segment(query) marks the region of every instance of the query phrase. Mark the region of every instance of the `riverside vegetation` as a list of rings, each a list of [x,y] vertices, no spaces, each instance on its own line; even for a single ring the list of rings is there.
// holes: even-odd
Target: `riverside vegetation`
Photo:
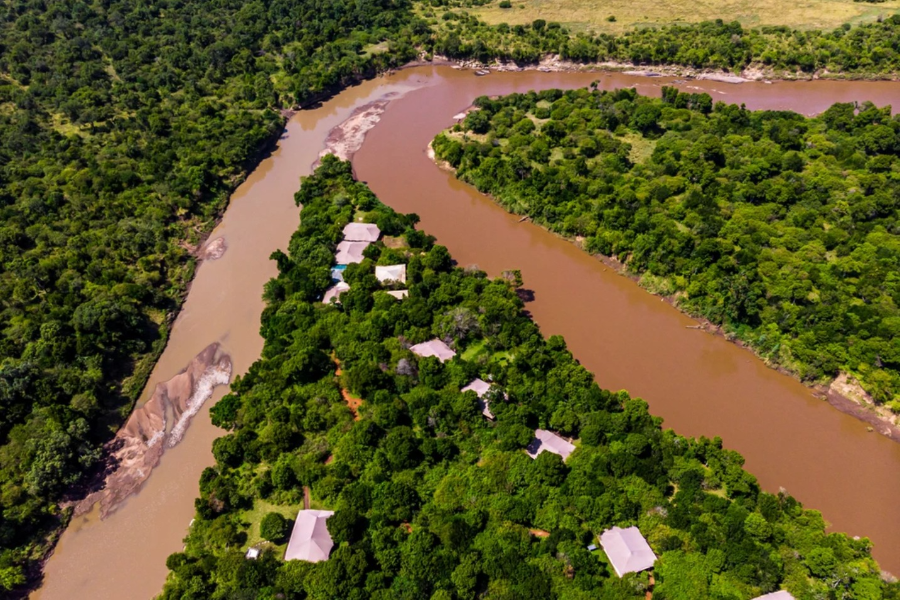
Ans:
[[[900,586],[882,581],[866,540],[825,532],[822,517],[785,494],[766,494],[742,467],[743,458],[714,440],[685,438],[663,428],[642,400],[600,389],[558,336],[546,340],[522,309],[514,272],[492,280],[479,270],[455,268],[446,249],[413,227],[418,218],[395,213],[352,177],[350,164],[328,156],[296,194],[302,220],[287,253],[275,252],[280,274],[266,286],[262,356],[212,410],[214,422],[230,431],[214,443],[215,466],[203,472],[196,518],[183,551],[167,559],[171,572],[161,599],[431,599],[517,598],[639,600],[649,585],[647,572],[618,579],[602,557],[585,549],[602,529],[637,523],[657,553],[655,598],[671,600],[744,600],[785,586],[800,600],[819,598],[900,598]],[[326,525],[336,544],[327,562],[281,561],[288,530],[282,514],[294,515],[303,502],[303,485],[312,489],[313,507],[336,510]],[[338,306],[320,304],[344,224],[361,217],[404,242],[369,246],[362,264],[348,266],[344,278],[351,285]],[[577,448],[567,463],[548,451],[531,460],[524,451],[536,427],[552,428],[575,440]],[[375,264],[407,263],[409,297],[400,301],[384,292],[374,275]],[[408,347],[437,336],[454,346],[458,356],[445,363],[415,356]],[[495,382],[489,395],[496,422],[484,419],[475,394],[459,390],[476,376]],[[342,398],[342,388],[363,399],[357,420]],[[260,536],[267,539],[257,560],[246,560],[244,553]]]
[[[561,52],[573,61],[610,57],[738,69],[754,60],[791,70],[842,68],[851,73],[890,76],[897,71],[896,39],[900,21],[892,19],[847,31],[794,33],[786,30],[748,31],[722,22],[638,32],[622,38],[574,36],[557,25],[539,20],[528,26],[483,26],[476,19],[410,0],[250,2],[230,0],[111,0],[103,3],[21,0],[0,5],[0,378],[0,591],[12,590],[38,578],[40,562],[66,517],[58,503],[102,463],[102,448],[132,406],[166,340],[170,319],[177,312],[196,263],[192,252],[223,208],[228,194],[277,135],[285,120],[278,110],[305,105],[354,82],[425,53],[439,52],[455,57],[537,59],[547,52]]]
[[[632,90],[606,92],[584,89],[567,93],[556,90],[475,101],[479,109],[433,143],[436,154],[457,169],[457,174],[513,212],[525,214],[561,235],[583,238],[586,251],[618,257],[653,292],[673,296],[686,311],[701,315],[750,344],[760,355],[799,374],[805,381],[830,378],[845,370],[856,376],[874,399],[900,412],[900,242],[897,211],[900,119],[891,116],[889,108],[837,104],[811,120],[792,112],[749,111],[739,106],[713,102],[707,94],[687,94],[665,87],[661,98],[640,97]]]

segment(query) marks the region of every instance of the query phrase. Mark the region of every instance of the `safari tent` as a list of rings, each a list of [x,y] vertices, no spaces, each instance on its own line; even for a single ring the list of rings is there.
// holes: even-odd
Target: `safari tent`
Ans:
[[[628,573],[635,573],[651,568],[656,561],[656,557],[649,545],[637,527],[632,526],[624,529],[618,527],[614,527],[603,532],[599,537],[600,543],[616,573],[620,577]]]
[[[376,266],[375,271],[376,278],[381,282],[386,282],[393,281],[402,283],[406,282],[406,264],[396,264],[398,265],[382,266]]]
[[[300,560],[310,562],[318,562],[327,560],[334,544],[326,525],[327,519],[334,514],[333,511],[313,510],[300,510],[297,516],[285,554],[285,560]]]
[[[412,346],[410,349],[413,353],[421,357],[428,357],[432,356],[436,357],[442,362],[449,360],[455,356],[456,354],[448,345],[439,339],[435,339]]]
[[[362,262],[364,258],[363,252],[370,242],[347,241],[343,241],[338,244],[335,258],[336,264],[343,265]]]
[[[495,418],[493,414],[490,410],[488,401],[482,397],[484,396],[490,388],[490,384],[478,378],[477,378],[461,389],[462,392],[471,391],[475,392],[479,399],[479,405],[482,410],[483,415],[489,419],[493,420]]]
[[[565,461],[574,450],[575,446],[555,433],[547,430],[537,429],[535,432],[535,437],[527,447],[526,451],[530,457],[534,459],[543,452],[548,451],[561,456]]]
[[[349,223],[344,227],[343,232],[344,240],[349,241],[354,241],[373,242],[378,240],[380,235],[380,231],[376,224],[362,223]]]

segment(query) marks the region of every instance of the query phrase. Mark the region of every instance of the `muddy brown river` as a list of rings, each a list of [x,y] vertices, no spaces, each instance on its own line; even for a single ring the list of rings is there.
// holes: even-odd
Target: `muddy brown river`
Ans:
[[[875,555],[885,569],[900,574],[900,520],[893,515],[900,492],[900,444],[867,430],[863,423],[814,398],[808,387],[767,367],[750,353],[716,336],[685,327],[695,322],[560,238],[506,213],[485,197],[436,167],[424,153],[428,142],[477,96],[555,87],[582,87],[599,78],[602,89],[634,85],[643,94],[657,94],[672,78],[650,78],[601,73],[496,73],[484,78],[446,67],[419,67],[358,85],[318,108],[294,115],[276,149],[235,193],[221,224],[210,238],[223,237],[228,245],[222,258],[201,264],[183,310],[174,325],[169,343],[149,382],[141,402],[146,402],[156,385],[178,373],[206,346],[217,341],[232,358],[234,374],[242,374],[261,352],[259,324],[262,284],[276,272],[268,257],[275,248],[285,248],[298,220],[292,196],[333,128],[361,108],[392,93],[392,99],[353,160],[357,173],[389,206],[421,215],[421,227],[438,238],[462,265],[475,264],[493,275],[517,267],[536,297],[528,306],[545,335],[563,334],[576,357],[609,389],[625,389],[649,402],[651,410],[682,435],[722,436],[726,446],[744,454],[749,469],[769,492],[783,488],[809,506],[820,510],[836,530],[873,539]],[[168,450],[139,492],[102,521],[97,510],[73,520],[47,564],[44,586],[31,597],[42,600],[90,600],[149,599],[159,592],[166,577],[165,558],[180,549],[191,520],[201,471],[212,463],[211,442],[221,432],[211,425],[207,410],[226,390],[220,385],[196,416],[180,444]],[[900,101],[900,84],[883,82],[821,82],[729,84],[693,81],[677,84],[686,91],[707,91],[717,100],[747,104],[748,108],[789,109],[812,115],[836,102],[871,100],[880,106]]]

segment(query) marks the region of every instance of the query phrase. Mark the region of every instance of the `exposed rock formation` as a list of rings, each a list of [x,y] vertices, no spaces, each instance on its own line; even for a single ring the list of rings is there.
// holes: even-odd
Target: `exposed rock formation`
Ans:
[[[212,393],[216,386],[230,383],[232,365],[230,357],[221,353],[219,343],[213,343],[198,354],[184,370],[166,382],[158,384],[150,400],[134,410],[127,422],[107,446],[115,465],[106,476],[102,489],[92,493],[75,505],[75,516],[88,512],[96,502],[100,503],[101,519],[109,515],[125,498],[138,491],[158,464],[163,453],[180,442],[192,419]]]

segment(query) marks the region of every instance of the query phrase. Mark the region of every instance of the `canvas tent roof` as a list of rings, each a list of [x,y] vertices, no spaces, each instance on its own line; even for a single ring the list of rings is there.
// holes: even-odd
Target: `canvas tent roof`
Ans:
[[[784,590],[780,590],[775,592],[763,595],[756,598],[753,600],[795,600],[793,596],[788,592]]]
[[[637,527],[633,526],[625,529],[614,527],[603,532],[599,537],[600,543],[619,578],[628,573],[638,572],[651,568],[656,560],[656,556]]]
[[[495,418],[489,407],[489,403],[483,397],[486,392],[490,389],[490,384],[478,378],[477,378],[461,389],[462,392],[471,391],[475,392],[479,399],[479,406],[481,409],[484,416],[490,419],[494,419]]]
[[[397,264],[399,265],[381,266],[376,266],[375,271],[376,278],[381,282],[394,281],[405,283],[406,281],[406,264]]]
[[[333,511],[313,510],[300,510],[297,516],[285,554],[285,560],[301,560],[309,562],[319,562],[327,559],[334,544],[326,526],[327,519],[334,514]]]
[[[337,303],[340,296],[344,292],[350,289],[350,285],[342,281],[341,281],[326,289],[322,301],[324,304],[328,304],[333,298]]]
[[[387,291],[387,294],[399,299],[402,299],[408,296],[408,290],[397,290],[395,291]]]
[[[453,358],[456,354],[449,346],[439,339],[435,339],[412,346],[410,349],[413,353],[421,357],[426,357],[435,356],[442,362]]]
[[[565,460],[574,451],[575,446],[553,432],[540,429],[535,430],[535,437],[525,450],[531,458],[535,458],[544,451],[548,451],[556,454],[560,456]]]
[[[343,241],[338,244],[335,259],[337,264],[343,264],[360,263],[364,259],[363,252],[370,242]]]
[[[479,378],[477,378],[461,389],[462,392],[469,391],[474,391],[479,398],[483,396],[490,388],[490,384],[484,381]]]
[[[376,224],[362,223],[349,223],[344,227],[343,232],[344,239],[348,241],[360,241],[373,242],[378,240],[380,235],[380,231]]]

